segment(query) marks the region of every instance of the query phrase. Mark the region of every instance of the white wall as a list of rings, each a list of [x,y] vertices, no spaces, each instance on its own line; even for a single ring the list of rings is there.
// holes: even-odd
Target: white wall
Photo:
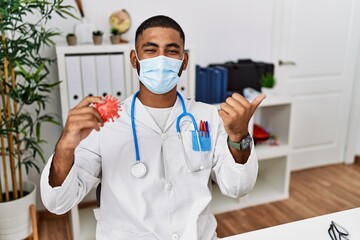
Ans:
[[[134,0],[130,1],[110,0],[83,0],[85,16],[89,22],[94,24],[99,29],[104,30],[104,38],[108,39],[110,30],[109,17],[115,10],[126,9],[132,18],[132,25],[129,31],[122,37],[133,42],[136,29],[141,22],[152,16],[160,14],[167,15],[175,19],[182,27],[186,36],[186,47],[191,49],[195,63],[204,66],[210,63],[229,61],[236,61],[241,58],[250,58],[261,61],[270,61],[271,57],[273,12],[275,0],[230,0],[221,2],[213,0],[188,0],[176,1],[158,0],[148,1]],[[47,23],[47,27],[56,28],[63,32],[63,35],[55,38],[56,43],[64,44],[66,34],[74,31],[74,25],[79,21],[74,19],[63,19],[55,15],[52,20]],[[45,156],[50,157],[54,149],[55,144],[61,133],[61,127],[50,125],[44,128],[42,134],[48,143],[44,145]],[[47,105],[47,111],[61,114],[60,98],[59,91],[54,91],[52,95],[52,102]],[[55,48],[46,48],[44,51],[47,56],[55,57]],[[39,175],[32,171],[29,178],[37,184],[39,181]],[[57,80],[57,72],[56,65],[52,66],[51,79]],[[38,209],[44,209],[38,193]],[[73,0],[64,0],[68,4],[75,5]]]
[[[109,17],[115,10],[125,9],[130,13],[132,20],[132,24],[131,28],[123,37],[133,42],[136,29],[140,23],[149,17],[159,14],[167,15],[175,19],[183,28],[185,32],[187,47],[195,50],[196,58],[196,62],[203,65],[212,62],[220,62],[250,57],[254,59],[265,60],[270,60],[271,48],[273,9],[274,0],[271,1],[267,0],[232,0],[220,2],[212,0],[198,0],[194,1],[186,0],[176,2],[163,0],[144,1],[138,0],[130,1],[108,0],[83,0],[84,9],[86,20],[105,32],[104,37],[108,40],[110,27],[109,24]],[[56,26],[60,28],[66,33],[73,31],[75,20],[60,20]],[[73,4],[73,0],[68,2]]]

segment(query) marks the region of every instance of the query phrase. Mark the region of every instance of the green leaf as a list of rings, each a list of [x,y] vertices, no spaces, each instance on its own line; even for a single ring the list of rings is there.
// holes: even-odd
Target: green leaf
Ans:
[[[4,94],[13,101],[17,103],[18,109],[17,113],[11,113],[7,124],[3,121],[0,122],[0,133],[4,138],[13,133],[15,142],[20,144],[22,156],[21,163],[25,167],[27,174],[32,167],[39,172],[41,172],[37,165],[40,159],[45,162],[44,152],[41,146],[46,142],[41,136],[45,123],[60,125],[58,121],[59,117],[55,118],[56,114],[48,114],[44,112],[46,106],[50,101],[49,97],[52,93],[53,89],[59,85],[61,81],[49,82],[49,70],[50,64],[54,63],[56,59],[47,58],[40,55],[44,46],[53,46],[55,37],[61,34],[60,29],[46,28],[44,27],[56,14],[63,18],[75,18],[73,6],[65,4],[63,0],[0,0],[0,33],[6,33],[5,43],[2,43],[0,49],[0,78],[2,90],[6,86],[10,90]],[[4,83],[3,68],[3,64],[5,57],[9,63],[9,67],[14,68],[16,75],[16,85],[13,87],[11,83]],[[6,111],[0,103],[0,113],[4,119]],[[40,16],[33,21],[27,21],[29,15]],[[0,147],[6,150],[8,154],[14,155],[14,153],[9,153],[9,148],[5,145]]]

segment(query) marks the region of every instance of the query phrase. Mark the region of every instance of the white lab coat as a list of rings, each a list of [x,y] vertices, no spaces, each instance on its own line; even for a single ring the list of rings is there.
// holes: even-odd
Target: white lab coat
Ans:
[[[247,163],[243,165],[235,163],[229,150],[226,141],[227,135],[215,106],[188,100],[184,100],[187,111],[193,114],[198,125],[201,119],[208,121],[211,134],[211,151],[203,152],[205,169],[199,172],[190,172],[185,160],[182,145],[177,133],[175,125],[177,117],[182,113],[181,100],[178,98],[171,112],[164,131],[159,128],[141,102],[137,98],[135,106],[135,121],[141,162],[147,165],[147,175],[142,178],[136,178],[131,173],[131,167],[136,162],[130,115],[130,109],[132,96],[124,101],[119,119],[114,122],[107,123],[99,132],[93,131],[88,138],[84,139],[76,150],[75,155],[75,163],[62,186],[53,188],[48,183],[49,170],[52,160],[51,156],[43,171],[41,179],[41,194],[43,202],[47,209],[53,213],[62,214],[68,211],[82,200],[85,195],[101,181],[102,185],[100,214],[97,220],[96,239],[182,239],[186,240],[199,239],[216,239],[216,221],[208,205],[212,199],[211,188],[211,178],[218,184],[223,194],[236,198],[245,195],[251,191],[256,181],[258,166],[256,155],[253,148]],[[183,141],[189,160],[198,159],[200,155],[187,146],[191,146],[191,131],[193,127],[189,121],[182,121],[182,131]]]

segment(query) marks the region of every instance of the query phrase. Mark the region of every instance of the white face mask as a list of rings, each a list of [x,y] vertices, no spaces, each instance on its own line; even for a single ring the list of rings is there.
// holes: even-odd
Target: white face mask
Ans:
[[[141,60],[138,60],[140,65],[140,70],[138,75],[139,79],[145,86],[148,90],[156,94],[164,94],[168,92],[174,88],[177,84],[179,80],[179,76],[178,76],[180,69],[182,65],[182,60],[174,59],[161,55],[156,57]],[[137,53],[136,57],[137,59]]]

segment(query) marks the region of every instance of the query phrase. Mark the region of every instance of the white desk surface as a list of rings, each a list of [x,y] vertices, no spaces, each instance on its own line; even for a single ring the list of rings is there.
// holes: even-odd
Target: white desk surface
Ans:
[[[237,235],[225,238],[222,240],[270,240],[274,239],[279,240],[302,240],[306,239],[317,240],[327,240],[331,239],[328,233],[328,230],[332,220],[344,228],[349,232],[349,240],[360,240],[360,208],[355,208],[353,209],[347,210],[315,217],[298,221],[258,230]]]

